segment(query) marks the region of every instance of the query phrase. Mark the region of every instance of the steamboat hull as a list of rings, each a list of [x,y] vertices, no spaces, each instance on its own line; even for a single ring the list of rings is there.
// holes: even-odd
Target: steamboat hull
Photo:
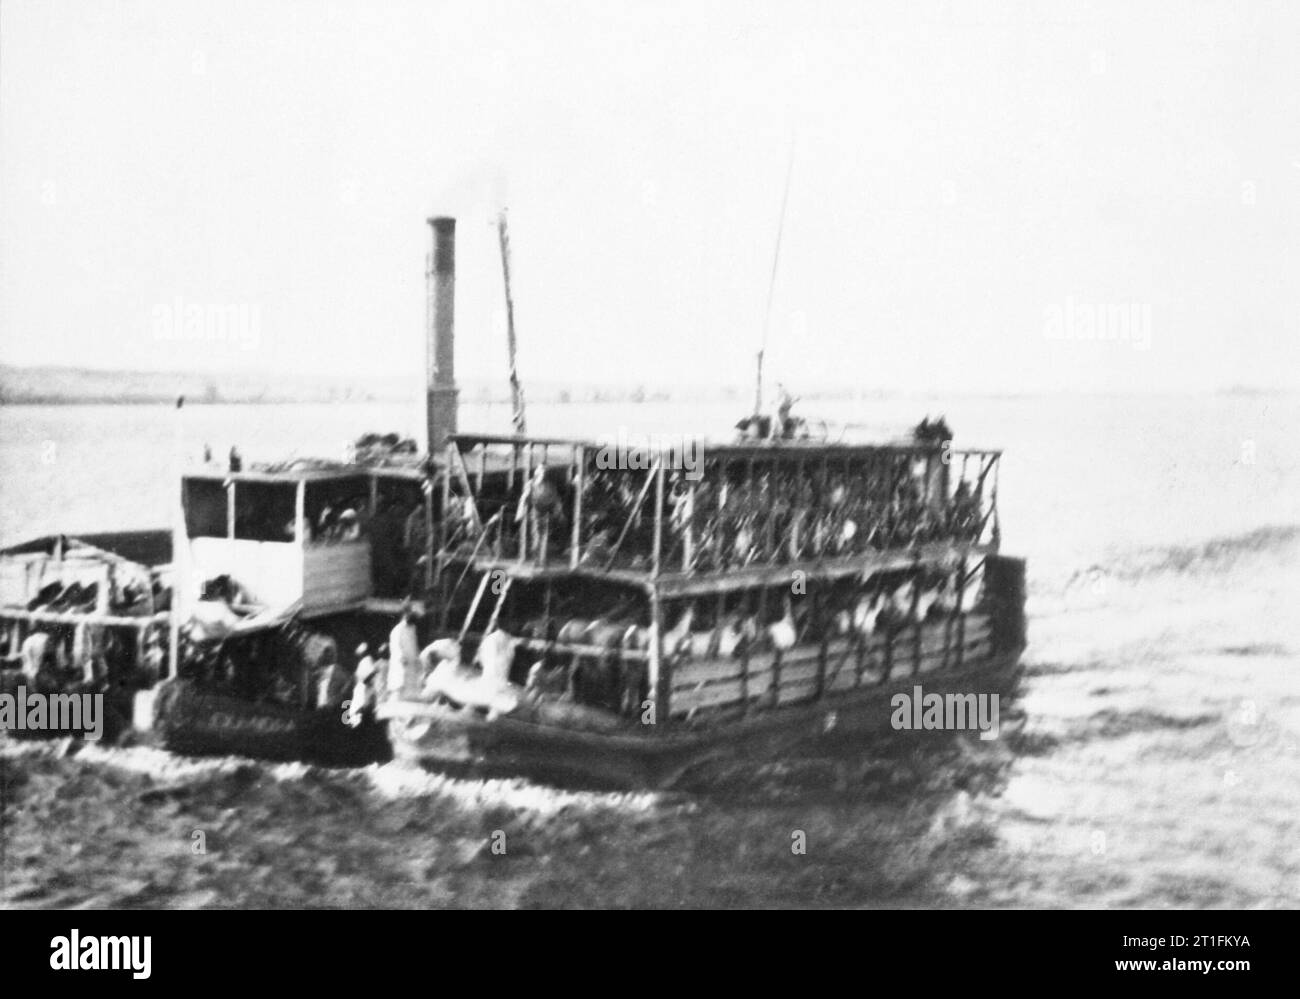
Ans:
[[[810,636],[785,651],[750,649],[737,657],[672,655],[663,662],[654,715],[659,724],[642,724],[647,715],[624,717],[555,699],[525,694],[517,710],[491,717],[480,710],[409,700],[385,703],[378,709],[395,756],[431,768],[488,775],[521,775],[562,783],[575,782],[614,787],[670,787],[704,764],[751,763],[778,756],[802,743],[885,737],[895,740],[917,737],[915,729],[895,730],[895,695],[976,695],[967,705],[978,704],[979,695],[1013,696],[1021,673],[1020,658],[1026,643],[1024,560],[989,554],[986,560],[982,601],[971,611],[930,616],[924,622],[859,634]],[[563,658],[563,645],[543,645],[535,651]],[[965,729],[975,729],[975,719],[967,714]]]
[[[919,684],[927,694],[1013,694],[1020,675],[1020,647],[968,664],[959,671],[920,674],[904,671],[867,687],[701,725],[677,724],[665,731],[629,722],[601,731],[580,728],[559,720],[560,709],[534,703],[508,715],[489,718],[480,711],[406,701],[382,705],[378,714],[386,723],[395,758],[429,768],[460,774],[487,776],[524,776],[545,781],[617,788],[670,788],[696,767],[735,761],[756,762],[775,757],[801,744],[877,736],[906,737],[915,733],[893,731],[891,698],[900,693],[912,695]]]
[[[188,755],[238,755],[274,761],[299,761],[337,766],[362,765],[392,758],[383,728],[367,710],[355,727],[344,720],[344,708],[305,709],[274,703],[260,703],[209,690],[194,681],[174,679],[163,682],[156,690],[152,712],[151,739],[163,748]]]

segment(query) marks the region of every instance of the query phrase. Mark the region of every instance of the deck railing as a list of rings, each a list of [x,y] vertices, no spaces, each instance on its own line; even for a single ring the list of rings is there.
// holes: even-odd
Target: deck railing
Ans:
[[[440,547],[445,559],[473,558],[550,568],[634,570],[652,575],[727,572],[754,567],[799,565],[880,553],[908,552],[930,544],[995,545],[998,539],[997,488],[998,451],[953,449],[946,446],[829,446],[800,444],[703,448],[693,468],[683,468],[672,450],[642,451],[619,468],[593,443],[531,438],[459,437],[449,444]]]

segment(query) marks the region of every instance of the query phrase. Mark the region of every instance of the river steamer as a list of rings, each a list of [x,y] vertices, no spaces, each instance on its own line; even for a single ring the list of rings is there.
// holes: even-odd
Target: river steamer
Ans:
[[[668,786],[697,764],[730,756],[751,760],[810,737],[889,729],[893,694],[913,691],[974,695],[1011,690],[1025,641],[1024,562],[999,553],[998,450],[955,450],[946,426],[923,424],[904,440],[876,445],[815,442],[784,414],[741,421],[760,436],[737,443],[615,448],[600,441],[457,433],[454,372],[454,221],[438,217],[429,262],[427,452],[395,438],[364,437],[348,462],[206,465],[181,476],[172,531],[37,540],[0,553],[0,616],[5,690],[25,680],[110,693],[123,728],[178,751],[350,763],[398,757],[434,767],[638,786]],[[385,644],[405,619],[423,653],[400,687],[387,681]]]

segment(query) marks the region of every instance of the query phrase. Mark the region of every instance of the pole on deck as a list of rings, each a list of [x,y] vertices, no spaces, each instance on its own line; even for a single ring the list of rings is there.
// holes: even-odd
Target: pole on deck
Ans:
[[[652,574],[656,578],[660,575],[664,505],[664,463],[660,457],[655,473],[655,516],[653,530]]]
[[[577,569],[581,562],[581,533],[583,513],[583,495],[585,487],[585,474],[586,454],[584,446],[578,445],[575,452],[575,470],[573,516],[570,552],[570,565],[571,569]]]
[[[523,390],[517,373],[517,343],[514,319],[511,285],[509,241],[507,215],[503,209],[499,215],[497,225],[503,273],[507,328],[507,339],[510,381],[512,401],[512,421],[515,434],[521,436],[526,435],[526,423]]]
[[[172,590],[169,611],[169,658],[167,676],[175,676],[179,670],[179,659],[180,603],[183,590],[182,581],[187,572],[182,570],[188,566],[188,545],[185,527],[183,479],[183,428],[182,415],[184,400],[183,394],[177,400],[176,409],[174,458],[176,467],[174,478],[176,493],[174,497],[173,518],[173,549],[171,586]]]
[[[762,405],[763,365],[769,330],[771,310],[776,277],[778,270],[780,251],[788,202],[788,197],[794,157],[795,144],[792,136],[774,253],[764,318],[764,322],[761,345],[757,355],[756,395],[754,412],[756,416],[761,413]]]

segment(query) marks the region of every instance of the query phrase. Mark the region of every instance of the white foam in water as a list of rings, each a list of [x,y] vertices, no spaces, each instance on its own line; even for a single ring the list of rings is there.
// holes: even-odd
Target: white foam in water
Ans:
[[[400,762],[365,767],[364,773],[378,793],[392,799],[426,796],[447,797],[468,808],[502,804],[530,811],[542,816],[556,814],[565,809],[591,810],[604,808],[636,812],[648,811],[661,802],[662,795],[652,792],[634,793],[567,791],[533,783],[520,779],[463,779],[426,771]]]
[[[568,791],[519,779],[467,779],[423,770],[400,762],[349,769],[325,769],[298,762],[268,763],[232,756],[206,758],[186,757],[153,747],[101,747],[88,742],[78,747],[75,757],[82,762],[128,772],[171,783],[186,783],[229,774],[253,766],[259,775],[278,782],[298,782],[309,774],[336,781],[363,780],[382,798],[393,800],[432,796],[447,798],[468,809],[502,805],[546,817],[571,809],[582,811],[609,809],[624,812],[647,812],[664,802],[664,796],[656,792],[612,792]],[[8,757],[60,755],[63,742],[7,742],[2,750]]]

